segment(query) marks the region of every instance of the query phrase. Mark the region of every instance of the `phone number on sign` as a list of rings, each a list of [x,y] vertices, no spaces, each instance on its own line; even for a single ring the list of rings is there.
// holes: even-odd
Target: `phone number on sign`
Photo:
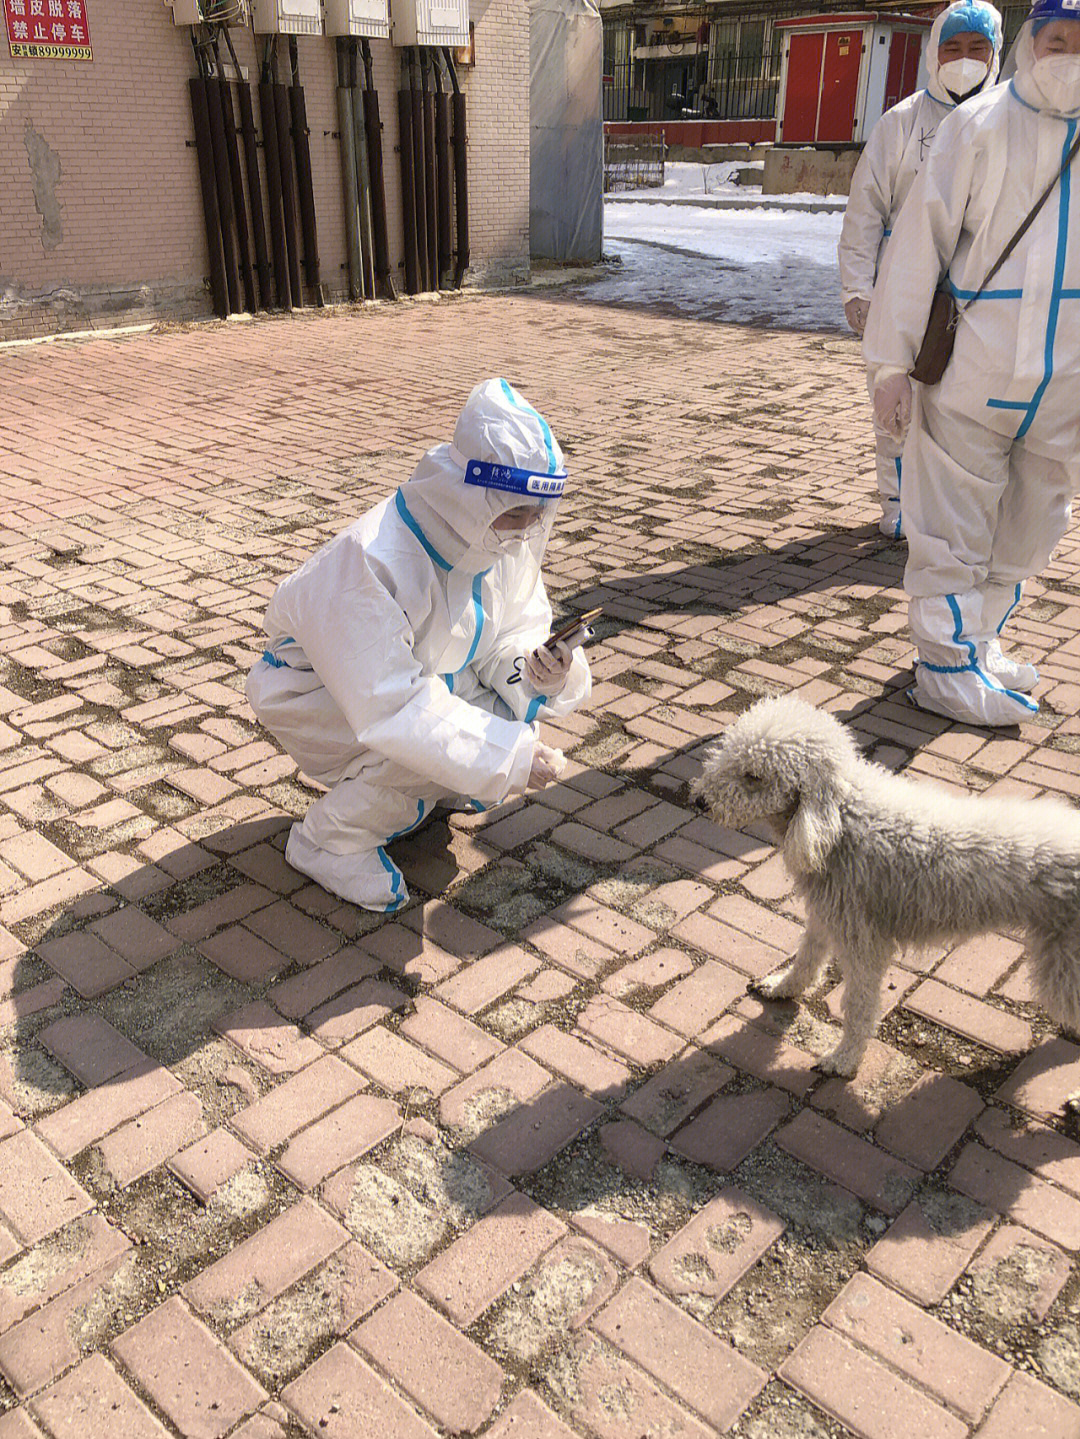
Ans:
[[[91,47],[10,42],[10,54],[16,58],[52,58],[66,60],[92,60],[93,56]]]

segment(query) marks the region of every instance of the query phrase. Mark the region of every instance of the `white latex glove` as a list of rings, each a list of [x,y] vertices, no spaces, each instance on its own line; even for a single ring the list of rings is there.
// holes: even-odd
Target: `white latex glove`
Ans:
[[[870,301],[857,296],[844,304],[844,313],[850,328],[860,338],[864,333],[870,306]]]
[[[899,372],[887,376],[876,385],[874,393],[874,411],[879,424],[896,440],[903,440],[910,422],[912,404],[912,392],[910,378],[906,373]]]
[[[532,767],[526,789],[533,790],[542,789],[557,781],[565,766],[565,757],[561,751],[536,740],[533,755]]]
[[[584,630],[576,631],[565,640],[556,641],[553,647],[540,646],[527,657],[524,664],[524,673],[530,684],[537,693],[553,698],[563,691],[573,660],[573,647],[570,642],[584,637]]]

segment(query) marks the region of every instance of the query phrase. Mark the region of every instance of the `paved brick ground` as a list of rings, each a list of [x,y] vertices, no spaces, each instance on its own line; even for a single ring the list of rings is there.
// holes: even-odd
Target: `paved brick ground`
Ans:
[[[243,324],[0,353],[4,390],[0,602],[0,1439],[182,1435],[201,1439],[480,1433],[511,1439],[740,1435],[761,1439],[1080,1436],[1080,1135],[1060,1106],[1080,1084],[1080,1051],[1035,1008],[1016,942],[1005,936],[897,963],[890,974],[889,1013],[854,1084],[823,1078],[812,1065],[836,1034],[836,980],[806,1005],[761,1005],[746,987],[791,950],[800,922],[782,866],[761,836],[719,831],[688,807],[686,787],[707,740],[760,692],[790,688],[851,718],[880,761],[988,794],[1080,793],[1080,560],[1074,531],[1020,613],[1016,640],[1043,668],[1038,722],[998,736],[948,725],[908,709],[901,551],[874,528],[867,404],[853,341],[711,325],[547,294]],[[415,902],[390,923],[333,901],[283,864],[283,833],[312,792],[251,721],[241,689],[274,581],[405,475],[424,446],[444,436],[471,383],[505,372],[550,416],[575,475],[547,572],[561,610],[601,603],[594,705],[548,733],[573,756],[564,784],[480,818],[438,824],[398,849]]]

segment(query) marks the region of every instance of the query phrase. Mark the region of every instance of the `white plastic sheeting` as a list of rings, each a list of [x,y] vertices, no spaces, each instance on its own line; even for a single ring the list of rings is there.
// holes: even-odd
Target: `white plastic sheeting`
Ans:
[[[601,15],[592,0],[530,0],[531,83],[530,88],[531,145],[530,219],[532,258],[595,263],[601,259],[603,232],[603,139],[602,94],[603,36]]]

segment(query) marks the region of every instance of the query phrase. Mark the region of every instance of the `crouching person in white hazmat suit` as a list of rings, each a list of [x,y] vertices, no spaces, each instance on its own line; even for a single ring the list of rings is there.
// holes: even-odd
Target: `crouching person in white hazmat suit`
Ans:
[[[930,149],[940,122],[955,108],[996,83],[1002,42],[1001,15],[987,0],[955,0],[934,20],[926,50],[927,85],[886,111],[872,129],[853,175],[838,247],[838,257],[845,314],[852,331],[863,336],[874,286],[895,220]],[[901,442],[874,421],[877,485],[882,512],[880,531],[894,539],[904,536],[901,512]]]
[[[556,780],[562,756],[538,740],[537,720],[570,712],[589,696],[591,682],[580,631],[546,649],[553,616],[541,575],[541,562],[566,478],[561,452],[545,420],[506,382],[495,378],[473,389],[448,443],[430,449],[405,484],[317,552],[275,591],[266,613],[267,650],[248,675],[247,696],[259,719],[309,776],[329,788],[289,834],[287,861],[328,890],[367,909],[392,913],[408,900],[406,886],[385,845],[421,824],[435,803],[478,810]]]
[[[905,575],[910,628],[919,653],[912,699],[925,708],[976,725],[1012,725],[1032,716],[1037,670],[1002,653],[999,634],[1022,595],[1024,581],[1044,568],[1068,523],[1072,496],[1080,479],[1080,167],[1074,159],[1080,113],[1080,3],[1076,0],[1037,0],[1010,54],[1011,80],[971,100],[945,120],[896,224],[870,311],[863,349],[873,370],[877,421],[898,438],[911,426],[904,452],[904,522],[909,548]],[[952,356],[938,384],[913,386],[908,374],[920,349],[936,285],[945,276],[961,309]],[[1047,198],[981,295],[975,296],[1045,192]]]

